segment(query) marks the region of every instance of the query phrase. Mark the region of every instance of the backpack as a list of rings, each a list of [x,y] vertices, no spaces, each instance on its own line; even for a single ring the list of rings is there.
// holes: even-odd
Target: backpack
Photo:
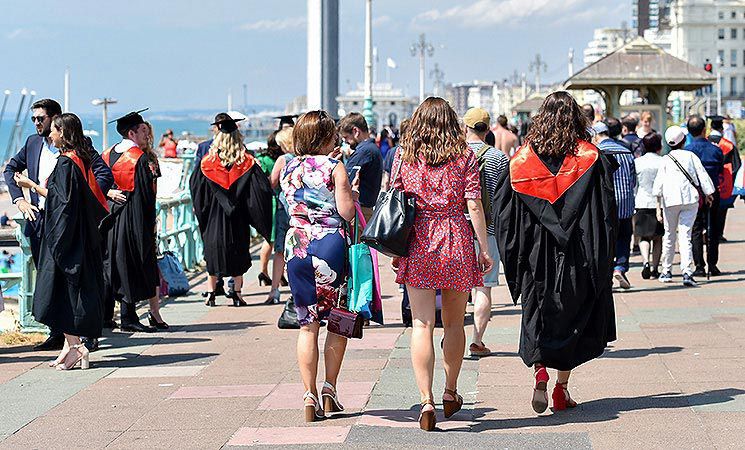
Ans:
[[[479,169],[479,176],[481,191],[481,200],[487,227],[492,224],[492,208],[491,193],[488,188],[486,180],[486,172],[485,168],[486,164],[486,152],[492,147],[489,145],[484,143],[476,152],[476,156]]]

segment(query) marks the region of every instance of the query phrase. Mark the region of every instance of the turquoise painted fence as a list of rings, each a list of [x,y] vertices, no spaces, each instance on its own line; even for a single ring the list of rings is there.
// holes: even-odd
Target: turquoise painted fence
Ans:
[[[203,258],[203,246],[197,222],[193,212],[191,198],[188,189],[188,180],[194,165],[194,154],[182,155],[184,162],[180,184],[181,191],[172,198],[158,200],[156,204],[158,222],[158,246],[160,252],[169,251],[173,252],[181,262],[184,268],[188,270],[195,269]],[[19,283],[19,319],[22,332],[46,331],[46,327],[34,320],[31,312],[36,273],[31,256],[30,243],[22,231],[26,221],[19,216],[14,219],[18,224],[16,231],[16,238],[21,248],[22,268],[22,274],[6,274],[7,280],[3,280],[6,284],[13,283]]]

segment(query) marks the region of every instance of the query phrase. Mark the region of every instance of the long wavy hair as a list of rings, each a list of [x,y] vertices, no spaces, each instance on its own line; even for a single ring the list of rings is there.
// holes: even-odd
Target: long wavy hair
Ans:
[[[243,137],[239,129],[230,133],[226,133],[222,131],[218,131],[210,147],[210,154],[216,153],[224,166],[239,164],[244,161],[246,154],[245,148],[243,144]]]
[[[145,124],[149,130],[147,141],[145,148],[142,148],[147,157],[148,161],[158,167],[158,159],[157,154],[154,148],[154,130],[152,124],[149,122],[145,122]]]
[[[578,140],[590,141],[590,134],[588,130],[590,123],[583,114],[580,107],[572,96],[567,91],[556,91],[546,97],[538,113],[533,120],[527,135],[526,140],[537,154],[556,156],[576,153],[578,145]]]
[[[86,168],[90,167],[91,161],[91,153],[93,150],[90,140],[84,135],[81,121],[74,113],[64,113],[54,117],[52,123],[61,133],[61,142],[58,149],[63,152],[74,152],[83,162]]]
[[[276,161],[279,157],[285,154],[276,139],[277,134],[281,131],[273,131],[267,139],[267,148],[260,153],[270,157],[271,159]]]
[[[401,140],[402,160],[411,164],[415,163],[423,159],[428,165],[439,166],[459,157],[468,149],[463,128],[456,113],[444,99],[436,97],[429,97],[417,108],[412,117],[408,127]]]

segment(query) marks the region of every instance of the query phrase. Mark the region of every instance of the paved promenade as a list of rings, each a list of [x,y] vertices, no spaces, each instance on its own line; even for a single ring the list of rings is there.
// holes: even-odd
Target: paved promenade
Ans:
[[[683,289],[679,275],[671,286],[640,279],[638,256],[629,278],[635,288],[615,295],[619,338],[602,358],[576,369],[570,384],[573,397],[581,404],[576,410],[536,415],[530,407],[532,373],[517,356],[520,310],[507,302],[506,287],[496,289],[493,316],[485,341],[494,351],[493,357],[465,360],[459,388],[467,401],[463,411],[447,421],[438,416],[440,432],[424,433],[417,427],[418,397],[409,358],[410,330],[400,326],[399,295],[387,266],[383,268],[386,326],[366,329],[364,339],[350,342],[339,383],[340,397],[348,410],[320,423],[304,424],[301,410],[303,389],[295,359],[295,331],[278,330],[275,324],[283,306],[262,306],[268,288],[257,288],[254,275],[247,278],[249,307],[235,309],[219,298],[217,308],[207,309],[198,295],[168,301],[162,311],[174,331],[155,335],[110,333],[102,341],[102,350],[93,354],[90,371],[57,372],[45,365],[54,353],[33,353],[27,348],[0,348],[0,448],[229,448],[254,445],[342,444],[346,447],[417,447],[569,448],[745,448],[745,207],[739,201],[724,232],[729,241],[721,247],[723,276],[696,289]],[[438,361],[435,391],[437,398],[442,391],[443,371]]]

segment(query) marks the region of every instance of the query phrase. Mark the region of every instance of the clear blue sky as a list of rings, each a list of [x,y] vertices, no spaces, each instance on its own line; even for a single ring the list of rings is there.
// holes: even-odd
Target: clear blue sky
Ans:
[[[232,88],[235,106],[243,105],[242,84],[248,84],[249,103],[282,105],[305,92],[306,65],[306,0],[223,0],[72,0],[64,2],[53,0],[0,0],[0,89],[34,88],[40,96],[62,97],[64,68],[69,66],[72,74],[72,109],[81,113],[93,112],[90,100],[101,95],[118,98],[124,110],[148,105],[157,110],[219,108],[225,104],[228,90]],[[581,66],[582,52],[595,27],[619,26],[622,21],[630,21],[630,0],[488,0],[455,2],[444,0],[373,0],[374,40],[380,55],[379,81],[385,78],[385,59],[391,56],[399,65],[392,73],[392,81],[414,95],[418,88],[417,60],[410,55],[409,47],[423,31],[437,48],[428,69],[436,62],[444,69],[446,82],[504,79],[515,70],[526,72],[530,61],[539,52],[548,63],[548,81],[565,77],[568,48],[574,47],[577,67]],[[364,2],[360,0],[341,0],[340,91],[353,87],[362,78],[364,29]]]

